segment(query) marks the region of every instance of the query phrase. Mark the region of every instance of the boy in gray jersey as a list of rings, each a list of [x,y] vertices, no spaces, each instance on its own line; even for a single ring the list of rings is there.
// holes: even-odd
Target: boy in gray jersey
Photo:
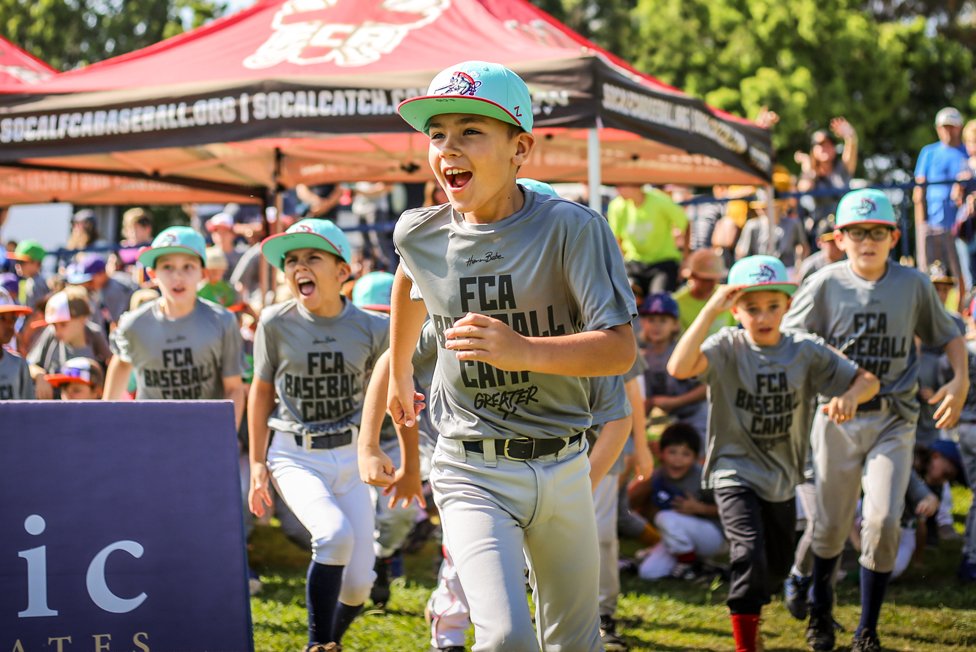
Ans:
[[[5,289],[0,288],[0,400],[22,400],[35,398],[35,390],[28,363],[20,356],[4,347],[14,337],[16,323],[19,318],[29,316],[33,312],[30,308],[17,304]]]
[[[737,652],[757,650],[758,622],[762,606],[770,601],[770,589],[786,576],[791,564],[795,526],[794,487],[801,481],[808,441],[813,397],[817,394],[832,397],[824,409],[825,416],[842,423],[853,418],[858,406],[878,393],[878,380],[809,334],[781,332],[780,325],[795,288],[782,261],[770,256],[752,256],[738,261],[729,272],[729,285],[719,288],[676,346],[667,368],[677,378],[701,377],[709,386],[709,438],[703,477],[707,488],[713,489],[722,525],[730,544],[731,578],[728,601]],[[708,328],[718,313],[731,308],[744,328],[726,328],[707,339]]]
[[[358,478],[355,445],[366,383],[376,361],[388,346],[388,318],[360,310],[340,294],[341,285],[349,275],[350,246],[342,230],[326,220],[306,219],[263,241],[261,250],[268,262],[283,271],[293,299],[267,308],[262,314],[255,334],[254,375],[248,401],[249,450],[251,483],[248,500],[251,511],[260,518],[270,504],[269,471],[281,496],[311,535],[312,559],[307,573],[308,652],[335,650],[368,596],[374,579],[373,508],[367,486]]]
[[[124,314],[110,339],[113,356],[107,370],[103,400],[120,400],[126,391],[131,371],[136,371],[136,400],[228,399],[234,401],[236,422],[240,420],[243,409],[244,392],[241,376],[241,339],[236,320],[232,314],[218,305],[198,298],[196,292],[205,262],[205,245],[203,237],[188,227],[171,227],[158,234],[151,246],[140,253],[139,260],[159,286],[161,297]]]
[[[881,380],[880,397],[861,407],[856,419],[842,424],[832,423],[821,414],[816,415],[811,436],[817,492],[817,515],[813,535],[813,593],[806,639],[813,650],[834,649],[831,578],[853,521],[858,494],[863,488],[864,504],[861,532],[861,619],[854,636],[853,649],[860,651],[881,650],[876,626],[897,551],[901,517],[911,469],[915,429],[919,408],[916,393],[919,364],[913,337],[919,337],[923,345],[944,347],[955,376],[928,400],[938,407],[934,414],[937,428],[952,427],[958,420],[969,386],[964,340],[937,297],[930,281],[921,273],[888,260],[889,253],[899,238],[893,206],[881,191],[866,189],[847,193],[838,205],[835,238],[849,259],[828,266],[807,279],[795,297],[783,326],[817,334]]]
[[[400,116],[430,137],[429,162],[451,204],[405,212],[393,235],[403,263],[397,270],[392,301],[391,385],[388,406],[396,423],[414,423],[411,357],[428,310],[438,339],[438,359],[428,405],[440,435],[432,463],[431,484],[462,584],[480,588],[469,596],[477,650],[563,649],[584,652],[600,648],[598,608],[598,546],[583,432],[591,425],[585,376],[622,374],[632,367],[636,352],[630,320],[637,311],[618,247],[603,217],[577,204],[525,190],[516,184],[516,172],[533,150],[531,98],[523,81],[501,65],[466,61],[436,75],[427,95],[402,102]],[[523,550],[532,568],[536,605],[537,640],[524,596]]]

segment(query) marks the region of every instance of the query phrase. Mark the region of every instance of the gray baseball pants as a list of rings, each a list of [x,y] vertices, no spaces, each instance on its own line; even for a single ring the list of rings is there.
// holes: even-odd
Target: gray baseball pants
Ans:
[[[500,456],[501,444],[493,454],[467,452],[459,442],[440,438],[434,455],[430,478],[435,502],[441,514],[444,539],[466,592],[475,633],[473,652],[590,652],[601,650],[598,607],[599,563],[597,535],[585,440],[557,454],[526,461],[513,461]],[[533,628],[525,593],[524,561],[529,562],[538,635]]]
[[[915,424],[894,413],[889,408],[875,412],[860,413],[851,421],[842,425],[835,424],[818,410],[811,433],[817,489],[817,518],[814,529],[812,546],[814,554],[822,558],[832,558],[840,554],[854,521],[859,491],[863,489],[863,518],[861,528],[862,551],[859,561],[863,567],[878,572],[890,572],[894,569],[900,534],[900,524],[913,458]]]

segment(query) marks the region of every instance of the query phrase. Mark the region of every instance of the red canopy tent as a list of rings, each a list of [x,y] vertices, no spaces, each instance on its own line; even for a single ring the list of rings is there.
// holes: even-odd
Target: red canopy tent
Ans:
[[[215,189],[199,190],[138,177],[59,171],[33,170],[0,166],[0,206],[49,201],[63,201],[75,204],[125,204],[132,203],[161,204],[191,202],[224,202],[241,200],[238,191],[226,193]],[[29,93],[33,87],[54,77],[58,72],[45,63],[0,37],[0,93]]]
[[[454,61],[481,59],[502,62],[521,74],[532,90],[538,146],[523,174],[553,181],[725,183],[755,183],[770,178],[771,146],[768,132],[747,121],[724,113],[634,70],[523,0],[264,0],[243,11],[145,49],[56,76],[21,93],[0,87],[0,164],[26,169],[85,170],[210,187],[254,195],[261,189],[308,183],[360,180],[417,181],[428,178],[425,137],[411,132],[394,112],[399,101],[423,92],[434,74]]]
[[[15,92],[24,86],[41,82],[58,72],[42,61],[17,47],[2,37],[0,37],[0,88],[13,87]]]

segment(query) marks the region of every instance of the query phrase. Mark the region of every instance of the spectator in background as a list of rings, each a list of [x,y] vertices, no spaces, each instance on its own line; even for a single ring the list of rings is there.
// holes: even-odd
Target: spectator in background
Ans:
[[[939,141],[925,146],[919,154],[914,174],[917,185],[913,192],[915,212],[917,267],[924,270],[932,263],[939,260],[957,282],[960,297],[965,296],[965,285],[955,241],[954,229],[956,225],[957,207],[952,198],[952,182],[965,175],[968,157],[961,138],[963,119],[959,111],[952,107],[945,107],[936,114],[935,125]]]
[[[98,246],[102,246],[108,243],[99,239],[95,212],[89,209],[78,210],[73,216],[71,223],[71,231],[66,246],[67,249],[75,251],[83,250]]]
[[[718,222],[724,214],[725,202],[719,201],[704,201],[698,200],[684,206],[689,222],[690,251],[693,251],[711,246],[714,231]],[[717,186],[712,187],[711,196],[718,200],[726,197],[727,186]],[[700,198],[691,197],[692,201]]]
[[[850,187],[850,181],[856,171],[858,160],[858,140],[856,131],[844,117],[834,117],[830,123],[830,131],[818,130],[812,134],[810,152],[796,152],[794,158],[801,168],[801,175],[797,183],[797,191],[802,192],[823,192],[828,194],[804,198],[803,206],[810,218],[805,228],[814,238],[824,232],[829,216],[834,213],[840,198]],[[839,159],[832,134],[843,141],[843,153]]]
[[[216,246],[206,248],[206,265],[203,270],[203,281],[197,290],[197,296],[227,308],[235,305],[238,301],[238,296],[234,289],[224,278],[227,268],[227,260],[223,251]]]
[[[15,262],[16,271],[20,279],[16,298],[19,303],[30,308],[35,308],[38,302],[49,293],[50,287],[48,280],[42,275],[41,265],[46,253],[44,247],[35,240],[23,240],[17,246],[13,253],[8,253],[7,257]]]
[[[244,252],[237,249],[235,244],[236,236],[234,229],[234,218],[228,213],[222,212],[214,215],[206,222],[206,230],[210,235],[214,245],[224,253],[227,265],[224,270],[224,279],[228,278],[230,274],[228,270],[232,270],[236,267]]]
[[[828,223],[827,228],[817,239],[819,250],[803,260],[797,273],[797,280],[801,285],[806,278],[827,265],[844,259],[846,255],[838,246],[835,241],[832,223]]]
[[[135,247],[148,246],[151,242],[153,235],[153,223],[152,216],[149,212],[142,208],[136,207],[128,210],[123,214],[122,225],[122,239],[120,244],[127,247]]]
[[[809,254],[809,245],[802,223],[792,212],[792,208],[790,200],[776,200],[773,216],[767,213],[767,200],[751,201],[749,207],[757,212],[757,216],[747,221],[741,232],[735,251],[737,260],[752,255],[773,255],[781,260],[792,278],[797,264]],[[786,189],[789,190],[788,175]]]
[[[640,185],[626,184],[617,187],[618,196],[609,203],[607,214],[609,224],[621,248],[626,264],[627,273],[637,284],[644,294],[676,290],[680,262],[688,253],[688,220],[683,210],[664,192],[654,189],[645,192]],[[683,233],[683,251],[677,247],[675,231]]]
[[[692,253],[688,258],[682,274],[687,283],[672,295],[677,304],[679,324],[682,332],[688,328],[701,311],[720,283],[727,276],[727,269],[721,257],[710,249],[701,249]],[[709,329],[709,334],[713,334],[726,326],[735,326],[736,322],[730,311],[726,311],[719,314]]]
[[[66,278],[67,283],[73,285],[83,285],[89,293],[96,322],[103,326],[107,334],[111,330],[124,312],[128,309],[131,295],[138,288],[122,273],[110,276],[107,271],[106,259],[98,254],[84,254],[73,265],[69,266]]]
[[[105,334],[98,325],[90,321],[91,309],[86,291],[83,287],[73,286],[54,295],[47,301],[44,319],[46,326],[30,349],[27,358],[36,387],[37,399],[54,399],[53,389],[44,378],[44,374],[58,372],[70,358],[80,357],[93,358],[104,366],[112,357]]]

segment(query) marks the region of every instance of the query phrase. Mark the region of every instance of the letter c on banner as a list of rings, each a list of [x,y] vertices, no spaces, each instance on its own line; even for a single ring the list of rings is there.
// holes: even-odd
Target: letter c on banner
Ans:
[[[113,613],[128,613],[140,606],[147,597],[145,591],[133,598],[125,599],[115,595],[108,587],[106,581],[105,568],[108,557],[113,551],[120,550],[126,552],[137,559],[141,557],[144,551],[143,547],[135,541],[123,540],[108,545],[96,554],[88,568],[86,579],[87,590],[93,602],[105,611]]]

